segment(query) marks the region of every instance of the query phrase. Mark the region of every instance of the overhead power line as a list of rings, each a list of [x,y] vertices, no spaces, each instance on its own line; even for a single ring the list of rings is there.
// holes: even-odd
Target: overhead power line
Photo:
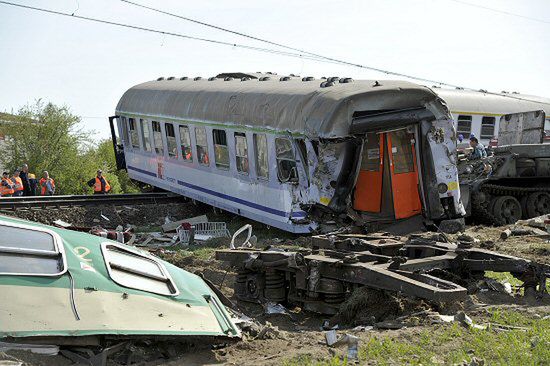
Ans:
[[[474,91],[478,91],[477,89],[455,85],[435,80],[432,80],[405,74],[354,63],[320,55],[305,51],[301,53],[290,52],[277,50],[234,43],[199,37],[168,31],[164,31],[156,29],[101,19],[77,15],[36,7],[0,0],[0,4],[12,6],[31,10],[83,20],[153,33],[157,33],[191,40],[200,41],[214,44],[246,49],[261,52],[322,62],[351,66],[378,72],[388,75],[396,76],[438,85]],[[529,101],[537,103],[550,104],[538,101],[520,97],[485,91],[484,93],[502,96],[519,100]],[[240,33],[212,25],[208,26],[219,28],[218,29],[231,32],[235,34]],[[252,36],[248,36],[264,42],[271,42]],[[282,45],[279,47],[284,47],[288,49],[294,49],[288,46]],[[166,13],[160,10],[157,12]],[[180,17],[174,14],[173,16]]]
[[[465,5],[490,11],[506,15],[520,18],[532,21],[540,22],[541,23],[550,24],[550,20],[547,20],[535,18],[528,16],[523,15],[502,10],[485,6],[464,1],[458,0],[447,0],[457,3]]]
[[[35,7],[4,1],[0,1],[0,4],[2,4],[38,11],[72,18],[121,27],[148,32],[172,36],[186,39],[211,43],[221,45],[252,50],[262,52],[276,54],[285,56],[303,58],[313,60],[318,60],[315,58],[307,55],[271,49],[252,46],[228,42],[205,38],[192,36],[174,32],[166,31],[123,23],[72,14],[43,8]]]
[[[399,73],[359,64],[354,63],[322,55],[276,42],[265,39],[230,29],[202,21],[166,11],[141,4],[128,0],[120,0],[123,2],[155,12],[178,18],[187,21],[211,28],[243,37],[275,46],[280,47],[314,57],[319,58],[314,61],[328,62],[366,69],[382,73],[389,75],[402,77],[414,80],[436,84],[453,88],[475,91],[481,91],[479,89],[450,84],[445,82],[427,79],[415,76]],[[497,95],[514,99],[546,104],[550,105],[549,103],[528,99],[526,98],[487,91],[482,91],[487,94]],[[449,0],[471,5],[476,5],[456,0]],[[491,11],[496,9],[487,8]],[[511,13],[508,15],[517,15]]]

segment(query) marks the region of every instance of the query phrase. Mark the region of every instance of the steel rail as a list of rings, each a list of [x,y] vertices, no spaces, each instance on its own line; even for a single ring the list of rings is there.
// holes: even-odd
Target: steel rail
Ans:
[[[179,202],[183,201],[185,197],[170,193],[144,193],[142,194],[119,194],[97,195],[74,195],[52,196],[13,197],[6,197],[0,198],[0,210],[11,210],[36,208],[57,207],[87,206],[100,205],[128,205],[154,203],[152,204]]]

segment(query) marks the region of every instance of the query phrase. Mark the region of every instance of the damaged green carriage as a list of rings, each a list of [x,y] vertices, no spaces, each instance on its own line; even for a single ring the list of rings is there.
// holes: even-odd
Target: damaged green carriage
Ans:
[[[0,216],[0,339],[30,339],[61,338],[65,344],[72,339],[76,343],[85,344],[84,339],[99,336],[121,339],[149,336],[174,340],[195,337],[234,338],[240,336],[240,332],[232,321],[227,311],[211,288],[199,277],[159,259],[144,251],[112,241],[87,234],[48,226],[21,220]]]

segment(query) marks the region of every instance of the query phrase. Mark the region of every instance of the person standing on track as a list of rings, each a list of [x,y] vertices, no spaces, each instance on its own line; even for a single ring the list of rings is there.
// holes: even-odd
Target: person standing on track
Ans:
[[[86,183],[91,187],[93,187],[94,191],[94,194],[106,194],[110,192],[111,188],[106,178],[102,176],[102,170],[98,170],[97,172],[97,176]]]
[[[15,170],[11,179],[14,185],[14,192],[13,196],[16,197],[23,196],[24,190],[22,179],[20,176],[20,172],[19,170]]]
[[[23,187],[23,196],[34,196],[35,194],[35,190],[32,190],[31,187],[29,180],[28,166],[27,164],[23,164],[23,165],[20,172],[20,177],[22,181]]]
[[[55,183],[53,179],[49,177],[49,173],[45,170],[43,173],[43,178],[41,178],[39,182],[41,189],[41,194],[42,196],[49,195],[53,195],[55,192]]]
[[[0,184],[0,196],[3,197],[11,197],[14,193],[14,185],[12,181],[9,177],[9,173],[7,172],[3,172],[2,178]]]

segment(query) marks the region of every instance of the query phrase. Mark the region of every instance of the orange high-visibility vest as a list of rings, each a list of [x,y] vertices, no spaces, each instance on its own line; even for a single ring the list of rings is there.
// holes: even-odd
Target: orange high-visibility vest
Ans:
[[[39,182],[39,183],[41,187],[41,195],[46,195],[47,193],[46,187],[42,184],[46,182],[46,180],[45,178],[41,178]],[[55,188],[55,183],[53,179],[51,178],[50,177],[52,188]]]
[[[101,181],[97,176],[95,179],[94,190],[94,192],[100,192],[102,191],[101,186]],[[105,177],[103,177],[103,178],[105,182],[105,192],[109,192],[111,187]]]
[[[4,185],[0,185],[0,196],[9,195],[15,194],[14,193],[14,189]],[[13,183],[10,178],[2,178],[2,183],[6,182],[10,187],[11,185],[12,187]]]
[[[24,189],[22,181],[23,180],[19,177],[13,177],[13,180],[15,184],[14,190],[15,192],[22,191]]]

